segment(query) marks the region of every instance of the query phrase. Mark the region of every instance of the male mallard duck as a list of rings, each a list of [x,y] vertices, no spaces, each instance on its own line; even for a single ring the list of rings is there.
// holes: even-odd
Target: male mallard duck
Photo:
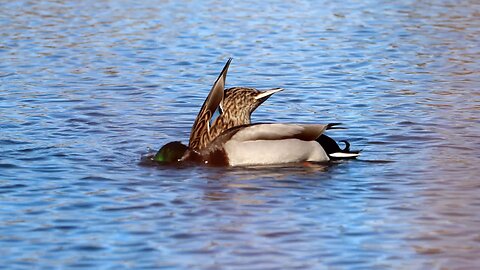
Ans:
[[[188,148],[179,142],[172,142],[161,148],[154,159],[158,161],[192,161],[217,165],[232,165],[230,166],[288,163],[306,161],[314,161],[319,162],[339,158],[352,158],[358,156],[358,152],[349,151],[349,144],[345,141],[346,147],[342,150],[334,140],[327,136],[322,134],[325,130],[337,128],[338,124],[318,125],[278,124],[250,124],[250,117],[254,110],[273,94],[283,89],[279,88],[263,91],[252,88],[235,87],[223,91],[227,72],[231,59],[229,59],[206,99],[193,125]],[[220,114],[210,127],[210,121],[218,107]]]

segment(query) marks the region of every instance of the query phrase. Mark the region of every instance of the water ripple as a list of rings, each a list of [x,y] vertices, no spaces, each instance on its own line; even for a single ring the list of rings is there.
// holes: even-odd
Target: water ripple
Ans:
[[[316,2],[298,1],[278,3],[230,2],[227,6],[218,2],[89,1],[77,2],[19,0],[2,4],[0,11],[0,59],[0,202],[0,240],[1,266],[17,269],[87,268],[184,269],[305,269],[346,268],[381,269],[390,268],[427,269],[436,268],[471,269],[479,265],[479,223],[478,170],[480,86],[478,61],[480,36],[479,3],[469,0],[453,4],[444,1],[422,2],[414,1],[385,3],[377,1]],[[171,140],[187,141],[192,122],[226,58],[234,57],[226,86],[247,86],[259,88],[285,87],[285,91],[269,100],[253,114],[253,122],[343,123],[348,129],[328,133],[337,140],[349,139],[353,148],[363,149],[361,159],[325,164],[237,168],[168,167],[139,162],[139,158]]]

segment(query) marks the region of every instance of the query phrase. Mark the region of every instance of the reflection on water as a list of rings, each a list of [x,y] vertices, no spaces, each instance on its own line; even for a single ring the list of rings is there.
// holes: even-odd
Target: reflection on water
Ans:
[[[223,269],[302,269],[343,268],[470,269],[480,264],[479,201],[479,140],[480,79],[478,57],[480,50],[480,4],[473,0],[459,3],[415,1],[385,3],[371,0],[359,2],[220,3],[216,2],[96,1],[71,2],[57,1],[15,1],[1,4],[0,15],[0,202],[0,253],[3,259],[0,266],[18,269],[84,268]],[[329,132],[336,140],[349,139],[354,149],[364,149],[361,159],[325,165],[321,164],[239,168],[164,167],[139,165],[139,156],[172,140],[187,140],[194,117],[226,58],[234,57],[226,86],[282,87],[287,90],[269,99],[253,116],[253,122],[343,123],[348,129]]]

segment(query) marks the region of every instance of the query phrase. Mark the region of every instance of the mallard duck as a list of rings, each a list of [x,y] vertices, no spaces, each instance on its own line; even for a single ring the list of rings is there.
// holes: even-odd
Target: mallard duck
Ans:
[[[193,126],[188,147],[178,142],[169,143],[160,149],[155,157],[157,161],[171,162],[180,161],[191,161],[215,165],[228,165],[232,166],[249,165],[261,165],[308,161],[321,162],[339,158],[354,158],[360,154],[355,151],[350,151],[348,142],[344,141],[347,146],[342,150],[334,140],[323,134],[324,130],[338,128],[338,124],[316,125],[290,124],[250,124],[250,117],[254,110],[273,94],[282,90],[278,88],[262,91],[252,88],[235,87],[223,91],[227,72],[231,59],[229,59],[211,90],[198,115]],[[220,115],[210,124],[214,113],[218,108]]]

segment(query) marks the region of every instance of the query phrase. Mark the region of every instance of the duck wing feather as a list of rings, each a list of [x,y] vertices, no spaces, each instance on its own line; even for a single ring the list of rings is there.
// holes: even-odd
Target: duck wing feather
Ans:
[[[189,142],[189,148],[195,150],[205,146],[205,140],[204,136],[208,136],[210,129],[210,121],[214,113],[217,109],[221,102],[224,97],[224,91],[226,78],[229,66],[233,58],[230,58],[225,65],[222,71],[217,79],[214,84],[209,94],[203,104],[198,114],[192,127]]]

